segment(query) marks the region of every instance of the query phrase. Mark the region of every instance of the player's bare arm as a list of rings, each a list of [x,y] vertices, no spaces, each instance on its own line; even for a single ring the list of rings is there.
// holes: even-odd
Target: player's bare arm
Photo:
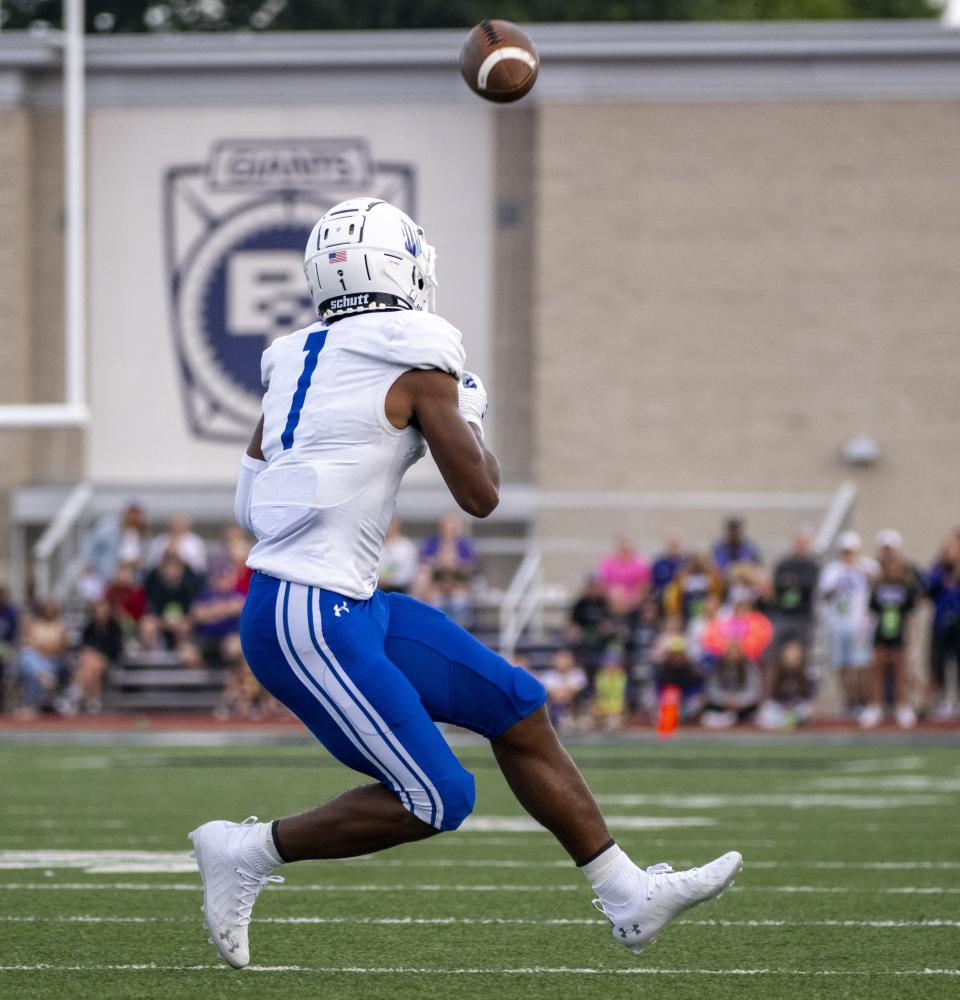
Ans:
[[[264,423],[264,418],[261,416],[253,432],[249,443],[246,450],[246,455],[259,461],[264,461],[265,459],[262,449],[262,443]]]
[[[400,377],[388,391],[385,409],[390,423],[399,429],[415,424],[424,436],[444,480],[459,506],[469,514],[481,518],[488,516],[499,503],[500,468],[495,457],[484,445],[479,423],[468,423],[461,413],[457,380],[447,373],[436,370],[410,370]]]

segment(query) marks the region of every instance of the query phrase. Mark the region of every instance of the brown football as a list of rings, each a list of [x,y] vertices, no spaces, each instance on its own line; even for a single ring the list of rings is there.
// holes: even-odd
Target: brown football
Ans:
[[[512,22],[502,20],[484,20],[472,29],[462,47],[460,58],[461,73],[469,87],[480,96],[495,102],[505,103],[519,100],[531,90],[538,76],[539,60],[533,41]]]

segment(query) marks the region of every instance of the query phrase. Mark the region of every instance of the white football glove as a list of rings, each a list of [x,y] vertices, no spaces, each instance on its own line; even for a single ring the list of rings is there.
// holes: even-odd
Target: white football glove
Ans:
[[[487,393],[483,384],[478,376],[470,372],[464,371],[458,389],[459,399],[458,403],[460,412],[465,420],[479,428],[482,439],[483,435],[482,422],[487,409]]]
[[[248,534],[254,534],[250,508],[253,485],[256,478],[267,466],[267,462],[253,457],[244,452],[242,457],[241,466],[235,493],[235,520]]]

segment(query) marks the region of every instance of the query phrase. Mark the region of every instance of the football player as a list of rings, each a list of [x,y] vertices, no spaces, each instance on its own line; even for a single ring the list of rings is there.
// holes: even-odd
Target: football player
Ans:
[[[236,520],[258,538],[247,563],[255,571],[240,626],[244,655],[261,685],[299,717],[334,757],[372,780],[304,813],[266,823],[209,821],[190,834],[204,886],[203,910],[213,943],[226,963],[239,969],[249,963],[248,926],[257,896],[284,863],[362,855],[457,829],[474,807],[474,780],[449,747],[434,722],[448,722],[486,736],[510,787],[529,814],[551,831],[592,885],[617,940],[637,952],[681,911],[720,894],[741,868],[741,856],[733,851],[700,868],[676,873],[665,863],[641,869],[616,845],[582,776],[558,740],[545,709],[545,689],[533,676],[496,655],[438,611],[404,595],[377,590],[377,566],[403,474],[429,449],[457,504],[472,516],[485,517],[498,505],[499,465],[484,443],[485,389],[479,377],[465,370],[460,332],[433,312],[436,255],[410,217],[384,201],[360,197],[337,205],[318,220],[306,247],[305,273],[320,321],[272,343],[262,358],[263,413],[244,456],[236,496]]]

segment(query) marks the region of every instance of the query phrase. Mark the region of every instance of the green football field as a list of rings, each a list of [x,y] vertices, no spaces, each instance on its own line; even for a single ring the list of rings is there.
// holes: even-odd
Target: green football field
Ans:
[[[943,745],[818,743],[804,737],[794,742],[635,742],[573,747],[620,843],[640,862],[690,866],[733,848],[743,852],[746,869],[722,899],[685,914],[639,959],[617,945],[591,904],[590,889],[549,836],[524,819],[483,745],[458,750],[478,778],[478,811],[463,830],[370,858],[287,867],[285,885],[268,888],[257,904],[250,933],[252,966],[239,973],[221,966],[201,924],[199,878],[188,859],[186,832],[208,818],[272,817],[304,808],[352,784],[351,776],[312,744],[220,747],[0,745],[0,997],[7,998],[372,998],[449,997],[542,998],[845,997],[960,997],[960,752]]]

